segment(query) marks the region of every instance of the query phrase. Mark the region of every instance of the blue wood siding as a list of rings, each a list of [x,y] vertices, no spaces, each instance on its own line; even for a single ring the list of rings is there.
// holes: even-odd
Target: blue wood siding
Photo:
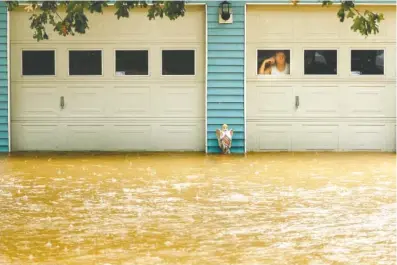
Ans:
[[[8,127],[8,83],[7,50],[7,9],[3,1],[0,5],[0,152],[9,152]]]
[[[245,2],[241,1],[232,1],[233,15],[233,24],[218,24],[218,10],[220,1],[207,1],[207,54],[208,58],[207,73],[207,153],[220,153],[215,132],[219,128],[225,123],[234,130],[234,134],[232,144],[232,153],[245,153],[245,135],[244,131],[245,127],[244,112],[244,50],[245,32],[244,28],[245,10]]]

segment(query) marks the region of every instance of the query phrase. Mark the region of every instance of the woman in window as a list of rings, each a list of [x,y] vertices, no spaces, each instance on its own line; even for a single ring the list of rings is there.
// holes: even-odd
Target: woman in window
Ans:
[[[282,51],[277,51],[274,56],[264,60],[261,65],[259,69],[259,74],[270,75],[289,75],[290,73],[289,65],[286,59],[286,54]]]

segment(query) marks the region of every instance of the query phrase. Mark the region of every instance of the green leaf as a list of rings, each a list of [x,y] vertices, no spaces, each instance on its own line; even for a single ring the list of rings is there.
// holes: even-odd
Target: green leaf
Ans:
[[[337,14],[338,18],[339,16],[340,22],[344,22],[345,16],[345,10],[342,8],[340,8]]]
[[[351,10],[349,10],[347,17],[348,18],[353,18],[355,15],[353,11]]]

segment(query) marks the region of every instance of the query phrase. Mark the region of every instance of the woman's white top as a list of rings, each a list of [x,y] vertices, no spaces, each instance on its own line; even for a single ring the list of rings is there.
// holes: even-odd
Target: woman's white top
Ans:
[[[287,62],[283,71],[279,71],[276,66],[277,65],[272,65],[271,70],[271,75],[283,75],[290,74],[289,64]]]

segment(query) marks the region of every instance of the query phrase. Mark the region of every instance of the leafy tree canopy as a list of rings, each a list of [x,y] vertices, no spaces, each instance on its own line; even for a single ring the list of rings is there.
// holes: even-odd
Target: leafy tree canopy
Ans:
[[[147,9],[147,15],[149,19],[168,17],[169,19],[174,20],[185,15],[185,5],[187,1],[184,1],[6,1],[9,12],[13,10],[21,4],[25,4],[25,11],[33,13],[30,18],[31,23],[30,27],[34,32],[32,37],[38,41],[50,39],[49,38],[46,28],[48,24],[52,26],[54,31],[63,36],[79,34],[84,34],[89,27],[88,22],[87,13],[103,13],[103,9],[113,3],[116,10],[115,14],[118,19],[123,18],[128,18],[131,10],[135,8],[143,8]],[[340,7],[337,13],[340,22],[344,22],[346,18],[351,18],[353,22],[351,29],[365,36],[379,33],[379,22],[384,19],[384,15],[365,10],[363,13],[359,11],[353,1],[345,1],[339,0]],[[331,6],[335,1],[325,0],[321,2],[323,6]],[[291,0],[294,5],[298,4],[300,0]]]

